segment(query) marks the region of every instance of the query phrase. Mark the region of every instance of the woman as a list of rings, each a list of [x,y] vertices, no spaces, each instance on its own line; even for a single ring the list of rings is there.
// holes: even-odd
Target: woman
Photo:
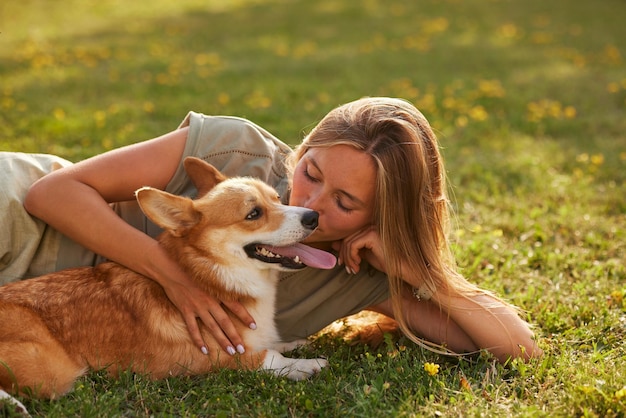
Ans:
[[[240,118],[210,117],[191,112],[178,129],[163,136],[106,153],[73,165],[58,160],[52,164],[43,156],[21,156],[21,159],[43,158],[44,163],[27,161],[24,166],[38,165],[35,178],[52,169],[55,163],[66,166],[42,177],[31,186],[24,200],[25,209],[36,218],[34,229],[40,240],[20,240],[30,245],[31,263],[20,259],[21,270],[9,261],[6,268],[22,272],[20,277],[0,276],[12,280],[61,268],[97,262],[95,254],[120,263],[160,283],[184,317],[194,342],[205,351],[196,320],[202,321],[230,354],[246,350],[221,304],[196,288],[153,238],[159,232],[139,211],[132,195],[137,188],[147,185],[183,195],[193,195],[195,191],[183,171],[181,162],[189,154],[205,159],[227,175],[253,175],[277,188],[285,203],[312,208],[320,213],[320,226],[306,243],[337,252],[340,265],[328,272],[309,268],[282,276],[277,297],[277,324],[282,337],[287,341],[306,337],[336,319],[368,308],[395,318],[406,335],[420,344],[461,353],[487,349],[503,362],[512,357],[530,358],[541,354],[527,323],[519,318],[514,308],[471,284],[455,271],[446,235],[448,218],[444,171],[435,136],[423,115],[406,101],[387,98],[364,98],[332,110],[294,151],[261,128]],[[236,302],[225,306],[254,329],[254,319]],[[10,260],[21,251],[0,249],[1,260]],[[10,155],[3,160],[16,160]]]

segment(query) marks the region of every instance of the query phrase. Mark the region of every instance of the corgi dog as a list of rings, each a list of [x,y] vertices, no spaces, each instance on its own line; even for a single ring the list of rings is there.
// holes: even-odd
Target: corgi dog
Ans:
[[[114,262],[106,262],[93,267],[72,268],[0,287],[0,392],[55,399],[71,390],[76,379],[90,370],[107,370],[114,378],[120,371],[129,370],[156,379],[179,375],[201,375],[220,368],[267,371],[296,380],[305,379],[329,364],[323,359],[296,359],[284,357],[278,350],[293,348],[290,344],[282,345],[274,322],[274,304],[279,271],[299,269],[306,267],[332,268],[337,260],[333,255],[298,243],[317,229],[318,213],[308,209],[281,204],[275,190],[260,180],[242,177],[227,178],[211,165],[197,158],[189,157],[184,161],[186,172],[199,190],[195,200],[144,186],[135,193],[144,214],[164,231],[157,239],[164,249],[205,292],[223,301],[239,300],[256,321],[257,329],[252,331],[233,316],[233,321],[245,343],[246,353],[233,355],[226,353],[201,323],[201,331],[209,354],[204,354],[191,340],[182,316],[158,283]]]

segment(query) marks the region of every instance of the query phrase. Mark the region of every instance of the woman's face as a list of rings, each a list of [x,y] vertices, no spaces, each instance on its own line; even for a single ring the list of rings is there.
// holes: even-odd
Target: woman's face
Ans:
[[[310,148],[296,165],[289,204],[309,208],[320,213],[319,225],[315,232],[303,242],[330,242],[340,240],[372,223],[375,189],[376,169],[373,159],[368,154],[346,145],[336,145],[326,148]]]

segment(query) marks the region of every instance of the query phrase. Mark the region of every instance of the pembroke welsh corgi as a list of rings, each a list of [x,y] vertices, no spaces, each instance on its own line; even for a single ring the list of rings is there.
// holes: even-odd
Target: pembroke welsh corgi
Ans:
[[[228,355],[202,324],[201,331],[208,350],[207,356],[192,342],[182,316],[157,283],[114,262],[106,262],[93,267],[72,268],[40,277],[16,282],[0,287],[0,389],[12,394],[50,398],[58,397],[71,390],[76,379],[88,371],[105,369],[113,376],[124,370],[145,374],[155,379],[178,375],[200,375],[219,368],[266,370],[296,380],[307,378],[328,364],[325,359],[293,359],[282,356],[276,348],[292,348],[289,344],[282,345],[274,322],[275,294],[279,271],[301,269],[307,265],[318,268],[332,268],[336,261],[333,255],[298,243],[317,228],[318,216],[316,211],[281,204],[275,190],[258,179],[239,177],[227,178],[211,165],[199,159],[190,157],[183,162],[187,173],[198,189],[198,197],[194,200],[146,187],[136,191],[136,197],[146,216],[164,230],[158,241],[168,253],[203,290],[222,301],[239,300],[256,321],[257,329],[252,331],[233,316],[233,321],[244,341],[246,349],[244,354]]]

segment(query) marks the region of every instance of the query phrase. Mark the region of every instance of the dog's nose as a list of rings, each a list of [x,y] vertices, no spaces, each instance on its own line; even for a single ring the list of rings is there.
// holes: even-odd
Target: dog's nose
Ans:
[[[318,223],[319,216],[318,212],[314,211],[307,211],[302,217],[301,222],[303,226],[307,228],[312,230],[318,227]]]

